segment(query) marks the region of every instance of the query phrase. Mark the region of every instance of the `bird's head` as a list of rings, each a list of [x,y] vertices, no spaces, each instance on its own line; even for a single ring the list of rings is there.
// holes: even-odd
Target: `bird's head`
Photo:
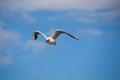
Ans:
[[[46,39],[47,44],[49,41],[49,39]]]

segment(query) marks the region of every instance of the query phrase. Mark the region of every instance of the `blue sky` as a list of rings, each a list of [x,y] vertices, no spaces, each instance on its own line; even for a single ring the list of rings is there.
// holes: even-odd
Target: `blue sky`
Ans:
[[[1,0],[0,3],[0,80],[120,80],[120,35],[120,0]],[[61,35],[57,40],[57,46],[47,44],[42,36],[39,36],[37,40],[32,40],[32,35],[34,31],[39,30],[49,36],[57,29],[61,29],[66,31],[78,37],[81,40],[75,40],[66,35]]]

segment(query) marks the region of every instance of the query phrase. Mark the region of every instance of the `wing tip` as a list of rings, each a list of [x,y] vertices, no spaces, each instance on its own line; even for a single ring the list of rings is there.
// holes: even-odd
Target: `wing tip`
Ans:
[[[33,40],[36,40],[37,39],[38,31],[36,31],[33,33],[33,37],[32,35]]]
[[[36,40],[34,33],[32,38],[34,39],[32,40]]]
[[[79,40],[79,38],[75,38],[78,40]]]

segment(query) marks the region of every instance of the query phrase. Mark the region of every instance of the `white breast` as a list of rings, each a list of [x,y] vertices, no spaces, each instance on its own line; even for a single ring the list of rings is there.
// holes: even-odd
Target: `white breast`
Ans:
[[[48,43],[51,44],[55,44],[55,39],[54,39],[50,37],[47,39],[49,39]]]

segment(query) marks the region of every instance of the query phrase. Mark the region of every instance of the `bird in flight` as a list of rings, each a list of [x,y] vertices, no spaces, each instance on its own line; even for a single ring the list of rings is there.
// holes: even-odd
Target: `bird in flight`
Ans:
[[[75,39],[80,40],[78,38],[69,33],[62,30],[56,30],[53,34],[52,36],[48,37],[46,35],[39,31],[35,31],[33,34],[33,39],[36,40],[38,36],[38,34],[41,34],[45,39],[48,44],[51,44],[56,45],[56,39],[59,35],[63,33],[66,34],[71,37]]]

